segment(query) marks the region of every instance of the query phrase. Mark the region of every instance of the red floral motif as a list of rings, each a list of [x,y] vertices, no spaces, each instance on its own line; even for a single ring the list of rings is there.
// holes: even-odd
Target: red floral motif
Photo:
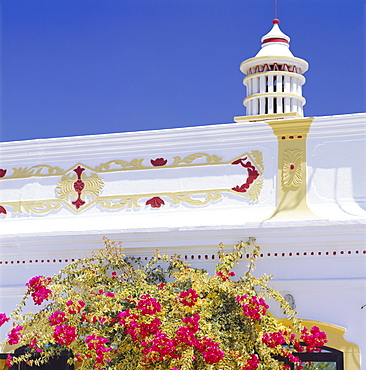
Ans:
[[[75,181],[73,185],[75,190],[77,193],[81,193],[84,188],[85,185],[83,181],[82,180],[79,180]]]
[[[151,205],[152,208],[160,208],[160,206],[165,204],[164,200],[159,197],[154,197],[150,199],[146,202],[146,205]]]
[[[6,174],[7,170],[5,169],[0,169],[0,178],[4,177]]]
[[[81,193],[85,186],[84,182],[81,179],[81,175],[84,170],[85,172],[85,168],[83,168],[80,166],[79,166],[73,170],[76,174],[77,174],[78,178],[74,183],[74,188],[77,193],[78,193],[78,197],[75,202],[74,200],[72,203],[76,208],[77,209],[78,209],[83,205],[86,203],[86,202],[81,199]]]
[[[154,160],[151,159],[150,162],[153,166],[162,166],[166,165],[167,161],[166,159],[162,158],[157,158]]]
[[[242,158],[241,158],[231,163],[234,165],[241,164],[241,166],[247,169],[248,177],[245,183],[240,186],[238,185],[232,188],[232,190],[239,192],[244,193],[248,190],[253,182],[258,178],[259,174],[260,173],[256,170],[255,166],[252,165],[250,161],[244,162],[247,158],[248,157]]]
[[[73,170],[77,175],[79,180],[80,178],[81,180],[81,175],[84,170],[85,172],[85,168],[83,168],[79,165],[78,167]]]
[[[0,214],[7,214],[7,213],[6,209],[2,206],[0,206]]]

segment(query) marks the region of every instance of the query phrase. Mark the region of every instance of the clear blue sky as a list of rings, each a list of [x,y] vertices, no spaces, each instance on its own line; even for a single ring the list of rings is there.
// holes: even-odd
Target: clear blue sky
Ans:
[[[1,0],[1,140],[5,141],[180,127],[232,122],[233,116],[246,115],[242,103],[245,93],[239,66],[243,60],[255,56],[260,47],[260,38],[270,30],[273,17],[273,0]],[[306,116],[352,113],[366,111],[365,78],[366,67],[365,36],[366,0],[278,0],[278,15],[282,31],[291,37],[291,50],[295,56],[306,59],[310,65],[304,90]]]

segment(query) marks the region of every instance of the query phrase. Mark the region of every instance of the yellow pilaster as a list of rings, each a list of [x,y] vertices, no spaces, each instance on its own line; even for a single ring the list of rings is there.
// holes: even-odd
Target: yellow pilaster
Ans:
[[[306,161],[306,140],[313,118],[296,118],[287,120],[267,120],[274,133],[278,139],[278,166],[277,199],[277,207],[270,219],[312,219],[317,218],[310,210],[307,205],[306,198],[307,194],[306,171],[307,164]]]

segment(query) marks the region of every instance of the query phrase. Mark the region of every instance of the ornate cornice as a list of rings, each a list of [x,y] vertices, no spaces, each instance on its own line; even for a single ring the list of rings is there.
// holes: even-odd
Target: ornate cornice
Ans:
[[[96,205],[101,209],[115,210],[119,209],[140,208],[145,205],[154,208],[159,208],[167,204],[176,205],[183,203],[194,207],[203,206],[221,199],[227,194],[234,194],[238,196],[247,198],[251,202],[257,202],[263,183],[263,172],[264,168],[262,153],[257,150],[249,152],[228,161],[223,161],[218,155],[199,152],[185,156],[175,156],[170,159],[161,157],[148,159],[138,158],[128,161],[120,159],[108,161],[95,166],[89,166],[82,163],[78,163],[66,170],[48,165],[38,165],[28,168],[13,168],[13,172],[8,174],[7,170],[3,168],[1,181],[32,178],[55,178],[55,193],[58,197],[33,200],[5,201],[1,203],[0,213],[5,214],[10,213],[27,213],[44,214],[64,207],[75,213],[79,213],[92,206]],[[171,191],[166,190],[151,192],[138,191],[139,179],[136,180],[136,193],[107,194],[103,190],[106,182],[103,178],[103,174],[133,171],[149,171],[159,169],[166,171],[179,168],[188,169],[198,167],[215,166],[215,174],[219,176],[223,168],[234,165],[243,169],[243,182],[239,184],[233,184],[226,188],[217,188],[208,182],[205,189],[199,190],[183,189]],[[221,166],[221,170],[216,170],[216,166]],[[120,179],[122,185],[125,176]],[[164,179],[161,184],[164,190]]]

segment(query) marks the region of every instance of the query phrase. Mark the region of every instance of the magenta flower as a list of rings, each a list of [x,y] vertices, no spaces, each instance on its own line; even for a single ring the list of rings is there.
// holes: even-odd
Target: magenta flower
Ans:
[[[249,359],[247,361],[246,367],[245,365],[242,369],[243,370],[256,370],[258,368],[260,361],[258,357],[254,354],[251,354]]]
[[[68,309],[68,313],[73,314],[80,313],[82,309],[83,308],[85,307],[85,303],[82,301],[75,302],[75,303],[71,300],[70,300],[66,302],[66,304],[69,308]]]
[[[28,286],[28,293],[30,293],[35,305],[40,305],[44,302],[42,301],[48,300],[48,299],[52,293],[52,291],[46,287],[50,284],[52,278],[47,278],[43,276],[36,276],[31,279],[27,284],[26,282],[26,286]]]
[[[317,326],[313,326],[311,330],[310,331],[306,328],[304,328],[301,332],[302,334],[300,338],[300,341],[305,343],[307,352],[314,352],[319,351],[319,347],[323,346],[327,341],[326,339],[326,335],[323,331],[322,333]]]
[[[55,326],[53,337],[58,344],[66,345],[70,345],[77,337],[77,328],[72,326],[64,325],[58,325],[60,326]]]
[[[281,330],[277,332],[271,333],[265,333],[262,338],[262,342],[271,348],[274,348],[281,345],[286,343],[286,341]]]
[[[5,313],[0,313],[0,327],[8,321],[10,320],[6,315]]]
[[[244,296],[237,296],[236,299],[237,302],[243,302],[241,304],[243,311],[244,314],[252,320],[260,321],[261,317],[262,316],[266,315],[266,313],[269,307],[265,302],[263,298],[259,298],[259,299],[255,296],[250,297],[250,298],[246,295],[242,295]]]
[[[23,328],[23,326],[15,326],[17,327],[13,327],[8,335],[8,344],[10,345],[17,344],[19,341],[23,336],[20,332]]]
[[[159,302],[154,298],[153,298],[148,294],[140,296],[140,299],[137,304],[136,308],[140,310],[143,315],[153,315],[161,311],[161,306]]]
[[[106,353],[112,351],[112,348],[109,348],[104,345],[110,341],[107,338],[99,336],[98,336],[94,334],[87,337],[86,337],[85,341],[87,345],[89,350],[94,350],[96,354],[96,356],[94,366],[98,368],[99,366],[97,365],[103,365],[107,360],[107,362],[112,361],[108,358],[106,358]]]
[[[186,290],[188,291],[184,291],[179,294],[178,298],[179,298],[181,303],[186,306],[193,307],[196,303],[198,299],[198,296],[195,290],[191,289]]]
[[[7,356],[6,363],[7,367],[9,368],[13,365],[12,361],[12,357],[9,353]]]
[[[228,280],[230,276],[231,277],[235,276],[235,273],[234,272],[230,272],[226,270],[227,271],[222,271],[216,272],[216,276],[217,275],[224,281]]]
[[[56,311],[49,317],[50,323],[50,325],[53,326],[61,324],[67,321],[66,314],[65,312],[60,311]]]

